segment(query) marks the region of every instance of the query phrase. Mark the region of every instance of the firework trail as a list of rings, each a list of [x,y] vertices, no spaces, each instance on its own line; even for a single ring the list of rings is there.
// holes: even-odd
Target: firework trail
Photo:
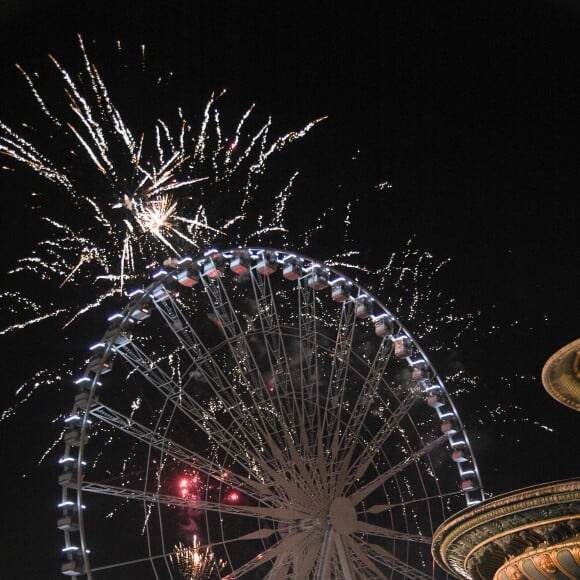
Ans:
[[[433,281],[446,263],[416,248],[412,239],[401,248],[393,250],[386,263],[369,271],[356,263],[358,240],[351,239],[350,226],[359,219],[357,205],[346,204],[345,215],[331,207],[311,225],[301,223],[297,237],[286,222],[297,172],[291,171],[283,183],[269,178],[269,163],[291,143],[302,138],[324,118],[314,119],[299,130],[274,137],[271,118],[256,126],[252,104],[232,127],[223,127],[220,105],[226,92],[212,93],[197,124],[187,119],[178,108],[171,123],[159,118],[150,126],[128,124],[79,36],[81,67],[73,74],[54,55],[49,59],[64,95],[49,99],[39,87],[41,78],[18,66],[39,108],[47,129],[34,130],[26,124],[15,130],[13,122],[0,121],[0,149],[7,171],[20,164],[51,186],[42,194],[34,194],[34,204],[46,235],[37,242],[31,254],[19,259],[9,273],[13,286],[0,294],[0,307],[6,318],[0,337],[41,327],[48,333],[61,333],[65,341],[74,330],[76,339],[84,333],[87,341],[95,336],[92,313],[119,309],[128,290],[147,284],[150,273],[168,259],[212,247],[259,244],[299,250],[316,245],[316,236],[325,231],[336,232],[336,253],[327,260],[328,265],[351,269],[355,278],[382,297],[432,352],[458,345],[466,335],[477,331],[478,314],[461,312],[454,302],[433,289]],[[36,370],[16,391],[16,400],[3,411],[0,420],[8,419],[42,387],[67,384],[87,360],[84,352]],[[478,381],[459,370],[448,378],[453,393],[472,392]],[[383,195],[392,186],[386,181],[375,187]],[[21,279],[41,281],[43,286],[19,283]],[[504,412],[495,408],[496,416]]]
[[[158,118],[148,133],[140,127],[138,134],[127,124],[112,99],[96,65],[91,60],[79,36],[83,66],[77,76],[67,71],[53,55],[49,56],[63,86],[66,106],[63,112],[56,112],[37,88],[35,78],[18,66],[33,94],[54,139],[50,149],[53,155],[66,151],[64,160],[41,151],[31,138],[13,128],[0,119],[0,152],[7,161],[23,165],[52,186],[49,195],[34,197],[48,236],[37,243],[31,255],[19,259],[9,273],[18,289],[17,277],[33,276],[45,286],[38,297],[15,289],[0,294],[0,305],[9,319],[0,336],[52,321],[64,329],[100,306],[117,307],[129,284],[137,286],[146,282],[150,271],[167,259],[221,242],[230,245],[262,242],[270,236],[283,246],[287,231],[283,212],[291,196],[295,173],[291,174],[276,195],[262,190],[269,160],[289,144],[301,138],[323,119],[313,120],[302,129],[273,138],[271,118],[254,130],[249,127],[254,106],[249,107],[232,130],[223,129],[218,104],[225,92],[212,95],[206,105],[197,132],[178,109],[176,128]],[[19,405],[43,382],[34,379],[19,390]],[[14,408],[6,409],[3,418],[13,415]]]
[[[264,208],[270,215],[256,213],[253,204],[259,192],[259,177],[265,173],[269,158],[289,143],[304,136],[321,118],[307,124],[302,130],[271,139],[271,119],[250,135],[246,126],[254,105],[246,111],[229,137],[224,136],[217,102],[224,93],[211,96],[196,134],[178,110],[178,126],[175,132],[159,118],[147,137],[143,131],[137,139],[111,100],[96,65],[90,61],[81,39],[79,39],[85,66],[77,81],[51,56],[51,60],[63,80],[68,109],[66,118],[57,117],[40,95],[31,76],[21,69],[41,108],[63,142],[61,148],[70,147],[70,159],[65,163],[53,161],[5,123],[0,121],[0,153],[26,166],[46,180],[56,185],[65,195],[62,201],[71,205],[71,210],[91,220],[84,228],[46,217],[54,232],[50,239],[40,242],[33,256],[22,260],[15,270],[30,269],[44,277],[60,279],[60,286],[82,279],[93,266],[90,278],[108,287],[92,305],[97,305],[110,293],[119,293],[128,279],[139,275],[143,268],[158,264],[164,256],[179,256],[185,249],[202,249],[218,239],[245,243],[271,232],[284,232],[283,209],[291,193],[293,176],[275,198],[277,203]],[[204,204],[209,200],[212,205],[211,224]]]
[[[348,202],[344,213],[330,207],[312,224],[301,224],[297,237],[287,218],[298,172],[291,171],[282,183],[269,177],[271,161],[291,143],[302,138],[323,119],[315,119],[296,131],[272,138],[272,120],[254,125],[255,106],[250,106],[232,128],[223,126],[220,107],[225,92],[211,95],[197,123],[190,122],[179,108],[172,123],[159,118],[149,127],[128,123],[79,37],[82,67],[73,74],[51,55],[50,61],[64,90],[64,104],[51,104],[38,87],[39,79],[19,67],[50,130],[41,133],[0,120],[0,149],[7,170],[20,164],[51,186],[34,200],[45,234],[29,255],[18,260],[10,272],[16,287],[0,294],[0,306],[8,319],[0,333],[7,338],[41,328],[63,335],[95,339],[94,314],[120,309],[131,290],[148,285],[151,272],[185,254],[196,255],[210,247],[265,245],[299,251],[316,245],[317,236],[323,231],[341,232],[333,236],[335,251],[325,264],[348,270],[354,279],[380,296],[432,354],[459,349],[466,339],[482,331],[478,313],[463,312],[454,300],[435,289],[434,280],[448,263],[416,248],[413,238],[387,255],[386,263],[371,269],[357,264],[359,242],[350,232],[351,225],[358,222],[360,208]],[[88,360],[84,349],[33,373],[16,391],[16,401],[2,412],[0,420],[8,419],[41,388],[68,385]],[[218,577],[225,564],[194,538],[192,546],[177,542],[170,560],[183,579]],[[142,481],[143,460],[131,447],[110,473],[113,484],[134,477]],[[467,375],[459,364],[445,369],[451,395],[470,395],[478,385],[478,378]],[[497,422],[535,421],[513,407],[482,405],[483,413]],[[163,361],[178,374],[182,366],[177,352],[163,350],[153,336],[147,338],[154,363]],[[103,446],[91,461],[91,468],[103,461],[114,441],[115,430],[99,426]],[[147,465],[159,493],[172,470],[170,464]],[[63,413],[69,406],[69,389],[63,389],[68,397],[54,420],[61,431],[39,459],[43,460],[60,441]],[[127,402],[130,420],[141,411],[142,396]],[[21,279],[42,281],[42,287],[17,284]],[[149,509],[143,518],[142,535],[154,513]],[[382,194],[392,186],[387,181],[375,187]],[[204,483],[200,493],[218,493]],[[41,141],[50,133],[50,147]]]

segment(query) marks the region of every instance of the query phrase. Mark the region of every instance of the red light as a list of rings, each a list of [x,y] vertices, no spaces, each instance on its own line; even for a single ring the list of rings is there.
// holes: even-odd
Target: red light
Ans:
[[[178,493],[179,496],[184,499],[196,499],[199,493],[201,482],[201,480],[198,474],[194,472],[190,475],[181,476],[177,483]]]
[[[239,500],[239,495],[237,492],[233,491],[229,493],[227,497],[227,501],[234,503],[238,502]]]

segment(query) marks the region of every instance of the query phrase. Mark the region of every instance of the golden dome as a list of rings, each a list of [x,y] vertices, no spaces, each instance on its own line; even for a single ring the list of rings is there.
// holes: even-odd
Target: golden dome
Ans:
[[[561,403],[575,410],[580,410],[580,338],[563,347],[550,357],[544,366],[542,372],[542,382],[547,392],[553,397]]]

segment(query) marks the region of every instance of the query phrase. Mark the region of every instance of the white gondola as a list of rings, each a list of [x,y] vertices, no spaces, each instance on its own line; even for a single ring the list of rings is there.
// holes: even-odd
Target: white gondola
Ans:
[[[411,368],[411,380],[416,381],[420,381],[424,379],[428,378],[428,366],[425,360],[422,359],[418,359],[410,362]]]
[[[117,325],[108,329],[103,338],[102,343],[107,344],[111,343],[117,346],[122,346],[126,344],[130,341],[130,336],[128,332],[123,332],[119,330],[119,325]],[[119,324],[122,324],[123,317],[121,316],[119,320]]]
[[[220,277],[224,273],[225,267],[225,262],[224,257],[220,253],[215,250],[208,250],[204,255],[208,258],[203,265],[203,272],[208,278],[215,279]]]
[[[453,421],[446,420],[441,423],[441,432],[446,435],[453,435],[457,433],[457,428]]]
[[[64,443],[70,447],[78,447],[80,443],[80,429],[77,427],[68,430],[64,433],[63,438]],[[87,437],[83,438],[86,442]]]
[[[218,265],[211,261],[204,264],[203,269],[203,273],[209,278],[215,279],[220,277],[224,272],[223,267]]]
[[[185,269],[178,272],[176,276],[177,282],[183,286],[188,287],[192,287],[196,285],[199,281],[199,273],[195,268],[189,267]]]
[[[248,273],[250,269],[251,265],[251,257],[249,251],[241,251],[235,252],[230,264],[230,269],[237,275],[243,275]]]
[[[112,362],[109,360],[104,360],[103,355],[97,355],[92,357],[86,367],[88,371],[92,373],[97,373],[99,370],[101,375],[108,373],[112,370]]]
[[[71,558],[73,559],[68,560],[61,565],[61,571],[63,575],[72,576],[79,576],[85,574],[85,569],[83,559],[75,555]]]
[[[453,451],[451,456],[453,461],[457,463],[461,463],[466,462],[468,461],[468,457],[466,455],[465,451],[462,449],[457,449]]]
[[[307,279],[307,285],[315,290],[320,290],[325,288],[329,286],[328,278],[328,274],[322,267],[318,266],[313,266],[311,271]]]
[[[284,264],[282,272],[284,278],[291,281],[295,281],[303,275],[303,270],[300,262],[297,258],[293,256],[289,256],[284,260]]]
[[[477,483],[472,479],[467,479],[461,482],[461,487],[462,491],[471,491],[477,489]]]
[[[57,521],[57,529],[70,532],[78,531],[78,515],[75,510],[67,510],[68,513],[63,514]]]
[[[348,283],[342,278],[339,278],[330,282],[331,288],[331,298],[335,301],[340,302],[344,302],[350,299],[352,291],[352,285]]]
[[[263,275],[269,275],[273,273],[277,268],[277,263],[276,258],[274,254],[269,252],[263,252],[260,256],[256,265],[257,272]]]
[[[83,389],[76,393],[74,400],[75,402],[75,407],[81,409],[86,410],[88,406],[90,391],[86,389]],[[80,416],[76,415],[71,418],[71,425],[75,425],[81,420]],[[93,401],[94,399],[94,393],[93,395]]]
[[[401,336],[394,340],[394,356],[400,359],[409,357],[411,354],[411,342],[409,338],[405,336]]]
[[[167,300],[170,298],[170,291],[162,284],[157,285],[151,292],[151,296],[155,301],[159,302]]]
[[[355,314],[358,318],[365,319],[371,316],[373,308],[372,301],[368,296],[362,295],[357,297],[355,301]]]
[[[445,403],[445,401],[441,394],[437,393],[429,393],[426,399],[427,403],[430,407],[435,408],[442,407]]]
[[[151,315],[151,305],[143,303],[138,306],[131,312],[130,317],[132,320],[140,322],[150,317]]]
[[[393,332],[393,323],[391,318],[386,314],[382,314],[374,319],[375,334],[380,337],[390,337]]]
[[[67,470],[58,475],[58,484],[62,486],[69,486],[73,485],[76,481],[76,470]]]

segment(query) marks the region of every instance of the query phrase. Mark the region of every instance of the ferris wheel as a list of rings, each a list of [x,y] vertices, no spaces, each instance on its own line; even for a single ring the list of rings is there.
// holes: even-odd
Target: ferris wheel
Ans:
[[[102,340],[91,348],[92,355],[78,384],[72,410],[65,420],[59,527],[64,533],[63,575],[112,580],[124,578],[330,579],[389,578],[431,579],[436,577],[430,547],[432,532],[450,513],[484,499],[479,473],[463,425],[442,381],[416,340],[381,302],[352,279],[319,261],[287,251],[259,248],[211,249],[200,256],[169,261],[147,288],[131,293],[127,307],[111,318]]]

